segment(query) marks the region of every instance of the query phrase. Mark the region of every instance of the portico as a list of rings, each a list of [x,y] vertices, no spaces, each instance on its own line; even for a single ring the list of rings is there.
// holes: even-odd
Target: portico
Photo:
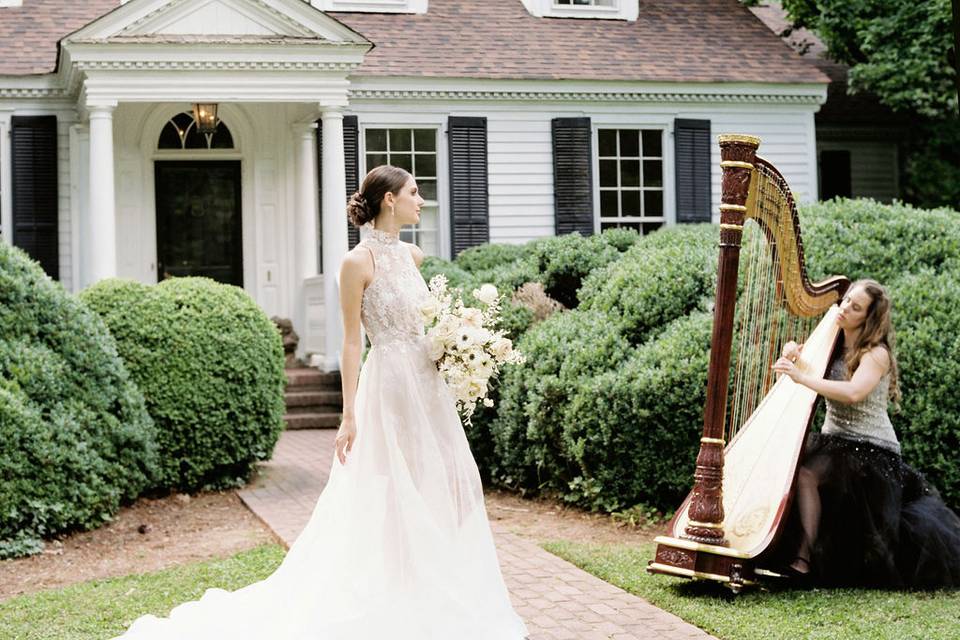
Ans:
[[[337,281],[338,266],[348,248],[347,223],[344,213],[345,183],[343,116],[351,70],[360,64],[371,44],[354,32],[297,0],[289,0],[284,16],[263,8],[259,15],[247,2],[241,12],[209,15],[201,11],[179,16],[176,3],[160,0],[151,14],[149,3],[128,3],[63,40],[59,72],[68,86],[77,86],[79,122],[72,126],[72,187],[80,197],[72,198],[76,238],[74,290],[117,275],[151,283],[163,278],[159,235],[157,163],[220,163],[233,161],[239,164],[238,211],[217,214],[238,216],[236,246],[225,248],[242,258],[242,286],[271,315],[291,317],[301,338],[299,356],[314,355],[313,363],[327,370],[337,369],[341,335]],[[183,117],[196,102],[215,103],[230,145],[199,137]],[[197,218],[213,207],[181,198],[177,201]],[[186,144],[161,144],[162,133],[171,124]],[[317,121],[323,126],[322,149],[317,148]],[[191,275],[186,259],[175,275]],[[200,175],[207,164],[194,164]],[[322,157],[322,175],[318,170],[318,157]]]

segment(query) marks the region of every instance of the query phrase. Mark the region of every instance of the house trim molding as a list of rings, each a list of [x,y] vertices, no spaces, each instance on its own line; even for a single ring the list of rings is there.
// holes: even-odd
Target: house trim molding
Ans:
[[[519,101],[582,102],[709,103],[748,103],[818,105],[823,103],[823,96],[816,94],[711,93],[651,92],[612,92],[600,91],[594,92],[546,91],[420,90],[410,89],[351,89],[348,93],[349,99],[366,100],[447,100],[470,101],[512,100]]]

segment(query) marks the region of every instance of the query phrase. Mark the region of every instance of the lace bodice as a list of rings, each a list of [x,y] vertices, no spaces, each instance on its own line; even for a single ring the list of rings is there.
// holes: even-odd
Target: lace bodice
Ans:
[[[889,374],[887,372],[865,399],[857,403],[847,404],[826,399],[826,417],[822,430],[824,434],[865,441],[899,453],[900,446],[887,411],[888,402]],[[847,380],[845,363],[842,357],[836,357],[831,364],[827,378],[833,380]]]
[[[368,235],[358,244],[372,252],[374,263],[374,277],[362,294],[361,309],[361,320],[372,345],[381,345],[396,342],[413,342],[425,334],[420,308],[428,293],[428,288],[414,261],[408,246],[401,242],[398,235],[377,229],[371,229]]]

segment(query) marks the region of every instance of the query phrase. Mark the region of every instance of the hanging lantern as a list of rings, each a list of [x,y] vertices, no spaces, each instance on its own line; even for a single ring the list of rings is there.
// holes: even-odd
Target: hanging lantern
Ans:
[[[197,103],[193,105],[194,119],[199,133],[204,134],[213,134],[217,127],[217,111],[218,105],[214,103],[203,104]]]

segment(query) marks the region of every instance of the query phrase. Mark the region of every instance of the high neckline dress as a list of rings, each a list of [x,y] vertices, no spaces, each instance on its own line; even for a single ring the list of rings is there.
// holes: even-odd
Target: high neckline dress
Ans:
[[[355,404],[357,438],[344,466],[333,457],[330,478],[307,524],[278,569],[266,579],[233,592],[209,588],[200,600],[176,606],[168,618],[142,616],[121,637],[125,640],[377,640],[522,640],[527,628],[513,609],[502,577],[485,508],[480,477],[451,394],[429,356],[419,308],[429,291],[406,244],[395,234],[373,228],[359,244],[372,254],[376,271],[361,300],[361,321],[372,344],[360,373]]]

